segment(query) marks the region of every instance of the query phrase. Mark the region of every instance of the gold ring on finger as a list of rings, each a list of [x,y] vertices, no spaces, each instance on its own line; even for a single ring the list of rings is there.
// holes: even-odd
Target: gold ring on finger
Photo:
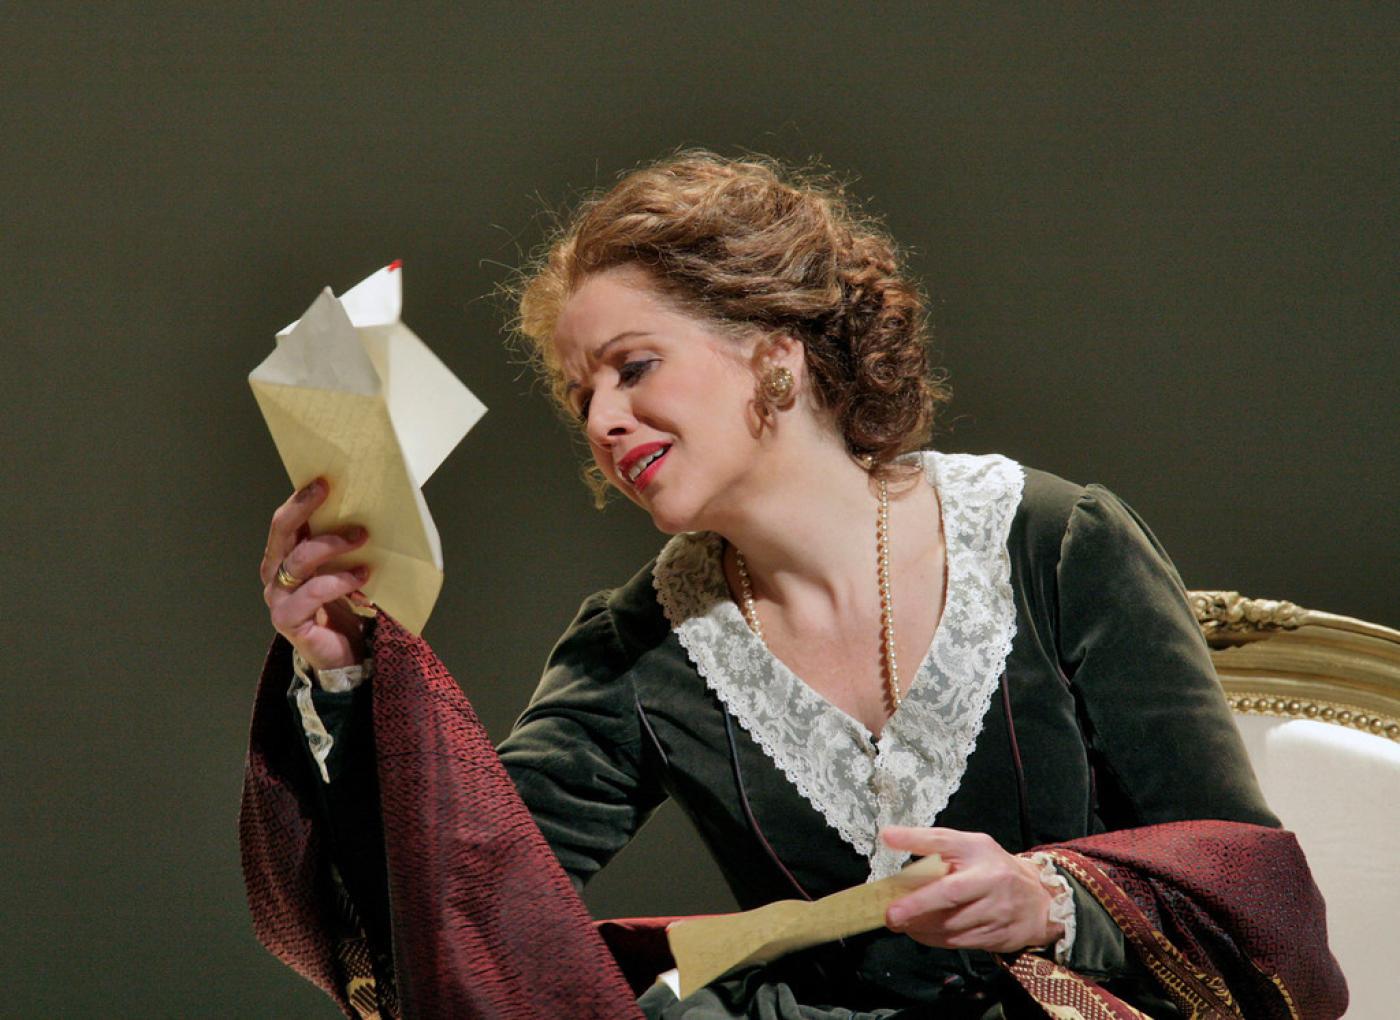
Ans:
[[[287,590],[297,590],[306,580],[290,573],[287,569],[284,560],[279,565],[275,579],[277,584],[281,587]]]

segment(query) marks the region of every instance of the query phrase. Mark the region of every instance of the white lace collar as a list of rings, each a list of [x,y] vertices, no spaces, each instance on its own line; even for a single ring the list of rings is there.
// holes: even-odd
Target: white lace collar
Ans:
[[[723,538],[707,531],[673,536],[659,556],[652,576],[660,604],[694,666],[725,706],[794,786],[850,845],[870,860],[872,880],[895,873],[910,856],[878,845],[877,830],[886,824],[930,826],[958,788],[1004,666],[1016,630],[1007,537],[1022,494],[1024,476],[1020,465],[1000,455],[946,454],[930,451],[920,454],[925,473],[941,497],[948,567],[946,602],[931,647],[899,709],[888,720],[877,746],[864,726],[820,696],[766,649],[749,629],[729,592],[721,564]]]

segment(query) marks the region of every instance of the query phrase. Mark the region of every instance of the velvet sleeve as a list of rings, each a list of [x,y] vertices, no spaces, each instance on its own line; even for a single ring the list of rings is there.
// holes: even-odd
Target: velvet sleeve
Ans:
[[[1321,1005],[1317,1016],[1335,1016],[1333,1003],[1346,993],[1326,949],[1322,904],[1295,844],[1263,799],[1178,573],[1150,529],[1128,504],[1100,485],[1088,485],[1077,499],[1062,538],[1056,574],[1058,656],[1079,711],[1095,775],[1098,818],[1109,832],[1066,844],[1092,856],[1115,852],[1112,877],[1072,856],[1057,855],[1057,865],[1074,880],[1080,927],[1069,967],[1101,981],[1094,994],[1125,993],[1141,1004],[1165,988],[1183,1016],[1218,995],[1263,1003],[1284,986]],[[1017,962],[1022,970],[1052,965],[1026,959]],[[1145,983],[1148,969],[1156,976],[1156,989]],[[1151,1015],[1174,1015],[1160,1003]],[[1244,1015],[1275,1015],[1262,1007]],[[1306,938],[1299,937],[1294,925],[1306,925]]]
[[[500,757],[540,829],[569,876],[579,888],[611,859],[631,838],[665,796],[653,770],[643,767],[639,718],[629,673],[630,663],[617,634],[606,591],[589,598],[553,650],[532,699],[499,750]]]
[[[1075,505],[1063,538],[1057,574],[1060,664],[1079,705],[1097,781],[1100,818],[1109,830],[1191,819],[1217,819],[1277,827],[1280,823],[1265,803],[1211,663],[1206,643],[1190,608],[1181,579],[1158,541],[1138,515],[1108,489],[1091,483]]]
[[[498,747],[499,756],[536,823],[578,889],[627,843],[665,795],[660,786],[647,780],[640,758],[638,725],[631,685],[625,675],[627,662],[616,637],[604,592],[588,598],[551,653],[537,690],[509,736]],[[329,781],[317,792],[332,833],[338,863],[347,871],[374,875],[373,851],[380,841],[373,762],[375,751],[369,708],[373,684],[370,680],[352,691],[331,693],[312,685],[311,699],[333,745],[327,762]]]

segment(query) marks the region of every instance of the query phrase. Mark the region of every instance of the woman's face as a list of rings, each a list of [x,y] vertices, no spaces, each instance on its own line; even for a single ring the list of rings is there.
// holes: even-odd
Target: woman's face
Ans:
[[[760,444],[752,428],[754,375],[747,362],[751,348],[715,331],[712,326],[675,309],[652,287],[643,269],[624,265],[589,276],[563,306],[553,341],[568,388],[566,399],[582,423],[596,463],[610,483],[651,514],[655,525],[665,533],[713,529],[731,508],[754,470]]]

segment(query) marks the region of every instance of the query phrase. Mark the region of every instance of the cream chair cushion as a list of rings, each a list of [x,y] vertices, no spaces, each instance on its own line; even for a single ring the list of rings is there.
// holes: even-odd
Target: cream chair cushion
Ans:
[[[1326,901],[1330,945],[1348,979],[1351,1001],[1347,1016],[1364,1020],[1400,1017],[1400,964],[1394,953],[1400,921],[1400,744],[1384,737],[1318,721],[1236,715],[1268,802],[1288,828],[1295,832]]]

